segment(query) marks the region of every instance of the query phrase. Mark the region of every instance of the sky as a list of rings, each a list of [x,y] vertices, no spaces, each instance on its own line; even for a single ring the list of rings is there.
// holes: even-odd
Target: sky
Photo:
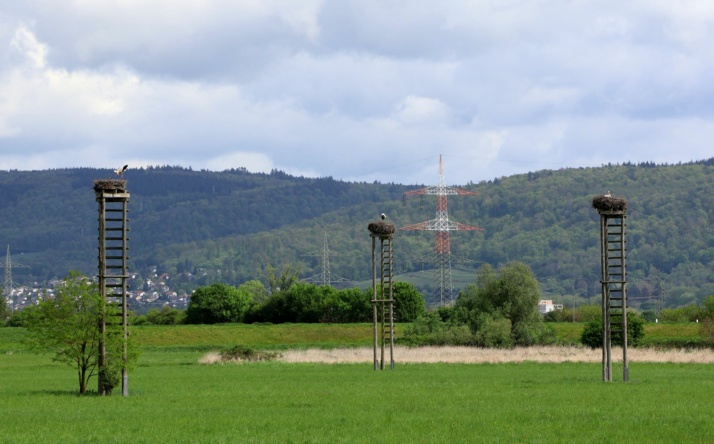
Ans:
[[[242,167],[257,173],[276,169],[299,176],[430,185],[438,183],[439,156],[443,156],[444,182],[459,185],[532,171],[631,162],[674,163],[713,158],[714,122],[714,3],[709,0],[439,0],[111,0],[0,0],[0,170],[31,170],[71,167],[115,168],[126,163],[131,166],[168,165],[220,171]]]

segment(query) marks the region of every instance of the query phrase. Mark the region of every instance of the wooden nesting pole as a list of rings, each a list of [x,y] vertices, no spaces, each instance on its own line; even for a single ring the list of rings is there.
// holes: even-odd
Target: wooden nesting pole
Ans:
[[[389,344],[389,353],[390,369],[394,369],[394,305],[392,281],[393,269],[393,250],[392,243],[395,226],[384,222],[373,222],[368,225],[372,242],[372,281],[373,295],[372,300],[373,314],[374,364],[374,370],[385,369],[385,348],[388,341]],[[380,286],[376,285],[379,279]],[[378,357],[378,349],[380,349],[380,353]]]
[[[108,369],[106,342],[107,335],[122,334],[122,396],[128,396],[128,378],[126,366],[127,358],[128,324],[127,320],[128,308],[127,304],[128,254],[128,211],[127,206],[130,196],[126,188],[126,180],[109,180],[95,180],[94,187],[97,201],[99,205],[99,221],[98,270],[99,288],[106,307],[110,304],[121,318],[121,332],[116,331],[117,324],[114,319],[108,319],[106,309],[100,322],[100,339],[98,385],[98,391],[102,396],[108,393],[105,377]],[[106,331],[108,322],[110,326],[110,331]]]
[[[592,205],[599,212],[600,220],[601,262],[602,276],[601,280],[602,292],[602,315],[603,319],[602,330],[603,343],[602,366],[603,381],[612,382],[612,339],[614,335],[622,338],[623,357],[623,379],[626,383],[629,379],[628,358],[627,354],[628,344],[627,304],[626,242],[626,211],[627,203],[625,199],[606,195],[594,197]]]

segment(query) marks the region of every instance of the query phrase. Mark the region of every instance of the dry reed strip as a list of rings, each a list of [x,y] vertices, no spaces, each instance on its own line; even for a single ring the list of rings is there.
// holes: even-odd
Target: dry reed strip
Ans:
[[[602,350],[582,347],[567,346],[563,347],[517,347],[513,349],[492,349],[468,347],[395,347],[394,356],[396,362],[405,363],[503,363],[535,362],[548,363],[573,362],[602,362]],[[363,348],[290,350],[282,352],[279,361],[291,363],[364,363],[373,361],[373,348]],[[662,350],[646,348],[629,348],[628,353],[629,361],[636,362],[688,363],[714,363],[714,350],[709,349],[695,350]],[[613,360],[621,363],[622,349],[613,348]]]

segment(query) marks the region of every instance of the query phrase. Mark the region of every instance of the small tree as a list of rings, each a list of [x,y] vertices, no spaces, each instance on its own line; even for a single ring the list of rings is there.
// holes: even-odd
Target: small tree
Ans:
[[[241,290],[225,284],[215,283],[206,287],[202,287],[195,290],[190,299],[186,312],[186,322],[190,324],[209,324],[231,322],[241,322],[249,308],[251,303],[251,295],[245,290]]]
[[[603,343],[602,326],[603,324],[602,317],[594,318],[587,323],[581,335],[581,343],[591,348],[601,348]],[[628,346],[635,346],[639,345],[644,337],[644,320],[636,314],[632,312],[627,312],[628,334]],[[613,332],[611,339],[612,345],[619,346],[623,345],[622,333],[617,332]]]
[[[8,319],[10,314],[8,308],[7,303],[4,296],[2,287],[1,289],[0,287],[0,325],[4,324],[4,322]]]
[[[392,286],[394,302],[394,314],[396,322],[414,322],[418,317],[426,312],[426,305],[423,297],[412,284],[404,282],[395,282]]]
[[[246,290],[251,296],[253,302],[260,304],[265,302],[269,296],[268,291],[264,285],[260,280],[250,280],[245,282],[238,287],[239,290]]]
[[[701,310],[702,316],[701,333],[707,343],[714,346],[714,294],[704,299]]]
[[[132,322],[133,325],[153,324],[154,325],[175,325],[184,323],[186,314],[184,310],[180,310],[169,306],[163,306],[160,310],[155,308],[149,309],[145,315],[135,317]]]
[[[521,345],[550,342],[551,330],[544,326],[538,308],[540,293],[538,283],[532,271],[527,265],[520,262],[511,262],[500,268],[497,273],[490,265],[485,265],[479,270],[475,285],[470,285],[460,294],[456,304],[454,314],[459,322],[468,324],[474,334],[478,334],[479,330],[487,326],[491,329],[495,328],[499,335],[506,323],[500,320],[505,319],[509,321],[512,344]],[[507,341],[495,341],[505,345]]]
[[[278,269],[270,265],[266,266],[264,272],[264,276],[267,282],[270,294],[287,291],[293,285],[299,281],[298,277],[301,271],[301,266],[288,263],[283,265],[280,269]]]
[[[74,271],[66,277],[58,288],[54,298],[44,297],[34,309],[28,311],[23,325],[27,328],[27,342],[35,352],[51,352],[55,361],[65,363],[76,368],[80,394],[86,393],[88,382],[97,372],[99,344],[101,336],[100,325],[103,309],[107,310],[107,317],[111,317],[114,307],[105,305],[96,283]],[[114,374],[122,368],[122,343],[120,334],[105,338],[108,358],[107,367],[109,373]],[[131,347],[130,355],[132,360],[136,358],[135,349]]]

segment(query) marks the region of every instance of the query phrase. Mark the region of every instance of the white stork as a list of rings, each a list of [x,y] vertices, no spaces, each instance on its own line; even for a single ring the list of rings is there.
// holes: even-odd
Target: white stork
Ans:
[[[128,169],[128,165],[124,165],[123,167],[117,168],[118,169],[114,170],[115,174],[119,175],[123,180],[123,173]]]
[[[385,213],[381,213],[381,216],[380,216],[382,220],[385,220],[387,216],[386,215]]]
[[[603,196],[608,197],[612,197],[610,191],[606,191],[608,192]]]

